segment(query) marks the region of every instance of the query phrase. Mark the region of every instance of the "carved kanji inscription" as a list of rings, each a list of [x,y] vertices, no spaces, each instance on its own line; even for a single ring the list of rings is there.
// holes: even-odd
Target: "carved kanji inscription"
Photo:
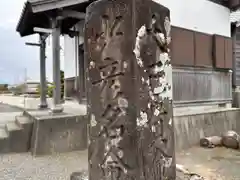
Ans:
[[[102,0],[93,3],[88,7],[85,28],[85,55],[87,76],[88,98],[89,130],[89,170],[90,180],[153,180],[174,179],[175,173],[174,138],[172,114],[172,69],[169,54],[169,45],[171,41],[170,32],[170,27],[169,10],[161,5],[149,0],[124,0],[114,1]]]

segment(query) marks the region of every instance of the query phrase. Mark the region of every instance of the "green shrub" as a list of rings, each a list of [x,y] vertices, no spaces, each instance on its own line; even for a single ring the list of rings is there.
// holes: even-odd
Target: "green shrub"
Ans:
[[[61,98],[63,101],[64,95],[64,71],[59,72],[61,73]],[[48,97],[53,97],[53,93],[54,85],[53,84],[49,84],[47,88],[47,93]],[[40,95],[40,84],[37,89],[37,91]]]
[[[47,93],[48,97],[52,98],[53,97],[53,93],[54,85],[49,85],[47,91]]]
[[[47,85],[47,96],[49,97],[53,97],[53,91],[54,87],[51,83],[50,85]],[[37,88],[37,92],[40,96],[40,92],[41,90],[40,85],[39,84]]]

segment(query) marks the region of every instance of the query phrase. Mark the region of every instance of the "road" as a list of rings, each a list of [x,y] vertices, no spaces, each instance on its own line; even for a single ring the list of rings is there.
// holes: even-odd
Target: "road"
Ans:
[[[15,112],[20,112],[20,109],[13,107],[10,106],[5,104],[0,103],[0,113]]]

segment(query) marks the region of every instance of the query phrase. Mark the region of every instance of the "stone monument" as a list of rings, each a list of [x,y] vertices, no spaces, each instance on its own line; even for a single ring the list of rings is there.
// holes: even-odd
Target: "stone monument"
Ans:
[[[87,78],[86,82],[87,88],[88,109],[89,121],[89,180],[174,180],[176,175],[175,153],[174,146],[174,135],[172,103],[172,68],[169,53],[169,45],[171,41],[170,32],[170,13],[167,8],[157,3],[150,0],[100,0],[92,3],[87,9],[85,28],[85,59]]]

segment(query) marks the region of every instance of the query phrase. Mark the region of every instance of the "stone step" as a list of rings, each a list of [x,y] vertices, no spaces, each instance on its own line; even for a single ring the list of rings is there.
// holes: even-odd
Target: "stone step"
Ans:
[[[23,129],[22,127],[18,125],[14,120],[13,122],[9,122],[6,124],[8,132],[15,131],[19,131]]]
[[[16,116],[15,119],[15,121],[6,121],[4,126],[2,123],[0,126],[0,153],[12,153],[28,152],[30,147],[30,142],[32,132],[32,128],[33,124],[27,117],[21,116]]]
[[[0,128],[0,153],[7,153],[8,151],[9,135],[9,133],[8,133],[6,125],[1,125]]]
[[[10,148],[11,152],[28,152],[30,147],[31,137],[32,133],[33,123],[28,117],[22,116],[16,116],[14,123],[13,122],[10,126],[9,124],[10,129],[8,129],[9,133],[10,144]]]
[[[9,137],[8,134],[8,130],[7,132],[6,126],[2,126],[1,128],[0,126],[0,140],[3,139],[5,139]]]
[[[29,117],[25,116],[16,116],[15,119],[15,123],[20,127],[25,128],[29,125],[32,125],[33,122]]]

